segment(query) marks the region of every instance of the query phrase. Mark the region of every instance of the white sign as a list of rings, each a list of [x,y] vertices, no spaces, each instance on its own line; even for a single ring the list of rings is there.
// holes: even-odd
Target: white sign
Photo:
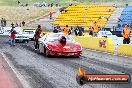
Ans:
[[[98,35],[99,34],[98,36],[101,37],[107,36],[108,37],[116,37],[116,35],[111,35],[113,34],[109,31],[99,31]]]

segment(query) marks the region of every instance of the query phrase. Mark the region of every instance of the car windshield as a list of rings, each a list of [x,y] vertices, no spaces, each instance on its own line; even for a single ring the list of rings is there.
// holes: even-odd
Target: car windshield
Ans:
[[[46,41],[53,42],[60,40],[61,36],[65,36],[67,41],[74,41],[71,37],[65,34],[50,34],[52,35],[47,35]]]

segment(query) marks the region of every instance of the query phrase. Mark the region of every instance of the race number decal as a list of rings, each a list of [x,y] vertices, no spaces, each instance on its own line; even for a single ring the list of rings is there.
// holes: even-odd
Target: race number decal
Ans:
[[[106,48],[106,40],[99,40],[99,47],[102,48]]]

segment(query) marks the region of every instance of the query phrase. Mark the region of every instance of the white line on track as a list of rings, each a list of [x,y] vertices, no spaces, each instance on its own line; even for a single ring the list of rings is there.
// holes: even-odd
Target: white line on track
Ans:
[[[3,52],[0,51],[0,52],[7,63],[12,70],[15,74],[18,79],[24,88],[31,88],[31,86],[29,84],[24,78],[17,70],[14,66],[6,56]]]

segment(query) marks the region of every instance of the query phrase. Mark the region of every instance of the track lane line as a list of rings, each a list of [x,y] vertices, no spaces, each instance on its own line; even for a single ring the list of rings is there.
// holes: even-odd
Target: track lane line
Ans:
[[[0,51],[1,54],[7,63],[14,73],[24,88],[31,88],[31,86],[29,84],[24,78],[17,70],[14,66],[6,56],[3,52]]]

